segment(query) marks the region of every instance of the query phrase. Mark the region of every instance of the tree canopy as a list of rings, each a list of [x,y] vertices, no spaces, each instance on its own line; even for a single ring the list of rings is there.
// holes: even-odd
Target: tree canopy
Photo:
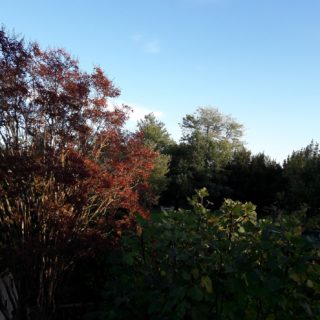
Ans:
[[[175,144],[174,140],[170,136],[166,128],[164,123],[158,120],[153,113],[145,115],[143,119],[139,120],[137,125],[139,130],[143,133],[144,137],[143,138],[146,143],[153,146],[156,150],[162,152],[160,153],[165,153],[171,145]]]
[[[319,214],[320,202],[318,194],[319,194],[320,184],[320,154],[319,145],[313,141],[309,145],[298,151],[294,151],[285,161],[283,166],[285,179],[286,179],[286,198],[285,196],[286,206],[292,210],[296,210],[300,208],[307,209],[311,215]]]
[[[235,121],[231,116],[227,115],[223,115],[217,108],[211,107],[199,107],[194,114],[191,115],[189,114],[184,117],[181,125],[183,132],[183,140],[187,140],[193,135],[197,133],[204,137],[213,141],[227,141],[235,145],[239,144],[240,140],[243,135],[243,125]]]
[[[78,62],[62,49],[42,50],[37,43],[26,44],[21,38],[8,35],[3,28],[0,32],[0,224],[1,228],[0,243],[4,244],[1,254],[7,267],[14,275],[19,293],[20,313],[26,312],[25,307],[37,305],[39,317],[46,319],[54,308],[55,290],[64,273],[72,267],[78,257],[88,254],[94,254],[94,248],[103,244],[107,247],[114,246],[123,228],[134,225],[135,214],[148,215],[139,200],[141,192],[147,193],[149,176],[153,168],[156,153],[144,145],[141,133],[129,134],[122,128],[128,116],[128,107],[109,108],[109,98],[119,96],[120,92],[105,75],[102,69],[96,67],[92,73],[81,71]]]
[[[143,134],[143,139],[146,145],[159,153],[155,161],[155,165],[153,170],[150,176],[150,183],[153,188],[155,195],[156,196],[148,200],[149,204],[157,204],[159,199],[164,191],[166,190],[169,181],[167,175],[169,172],[169,168],[171,157],[169,154],[171,149],[175,144],[174,140],[170,136],[166,128],[164,123],[156,119],[155,115],[152,113],[145,115],[144,119],[138,120],[138,128]]]
[[[186,195],[191,196],[195,189],[206,187],[214,200],[219,203],[226,194],[230,193],[226,184],[225,167],[232,159],[234,153],[244,147],[241,139],[243,132],[243,126],[230,117],[223,114],[215,108],[209,107],[201,107],[193,114],[187,114],[183,119],[181,126],[183,135],[180,144],[171,150],[172,160],[170,170],[170,185],[167,193],[167,197],[174,195],[176,206],[186,205]]]

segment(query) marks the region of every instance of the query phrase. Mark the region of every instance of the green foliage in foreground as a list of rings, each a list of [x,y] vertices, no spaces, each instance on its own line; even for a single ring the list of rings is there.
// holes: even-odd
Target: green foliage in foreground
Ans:
[[[255,205],[226,200],[220,210],[213,213],[204,207],[205,188],[190,200],[194,210],[163,213],[152,221],[140,220],[141,232],[127,234],[123,239],[122,253],[113,263],[114,280],[107,282],[105,295],[107,303],[104,311],[90,319],[248,319],[320,319],[320,279],[319,250],[316,243],[307,237],[301,235],[300,221],[294,217],[286,218],[275,224],[268,220],[256,220]]]

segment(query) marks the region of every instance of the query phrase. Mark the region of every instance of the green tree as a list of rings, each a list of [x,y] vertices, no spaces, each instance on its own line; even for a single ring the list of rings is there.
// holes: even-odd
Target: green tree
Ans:
[[[231,195],[232,197],[241,201],[253,201],[257,206],[257,212],[260,214],[276,214],[276,206],[279,210],[281,195],[284,188],[283,171],[280,165],[262,152],[256,155],[253,155],[248,151],[244,149],[235,153],[233,159],[226,168],[228,171],[228,185],[232,191]]]
[[[149,181],[153,188],[155,195],[153,199],[145,199],[147,203],[152,204],[157,204],[161,195],[167,187],[168,183],[168,179],[167,175],[169,171],[169,167],[171,159],[171,157],[168,153],[169,149],[175,144],[174,140],[170,136],[170,135],[165,127],[164,123],[156,119],[155,115],[151,112],[142,119],[138,121],[138,129],[143,133],[143,137],[145,144],[151,148],[159,153],[158,157],[156,158],[154,168],[150,176]]]
[[[153,146],[155,150],[161,152],[159,153],[165,154],[168,152],[168,148],[176,143],[174,141],[170,136],[166,128],[164,123],[156,119],[155,115],[152,113],[148,113],[150,114],[145,115],[143,119],[139,120],[137,125],[139,130],[143,132],[144,136],[144,140],[146,144]]]
[[[230,143],[233,148],[236,148],[244,144],[240,141],[243,135],[243,125],[234,120],[231,116],[227,115],[223,115],[217,108],[211,107],[199,107],[194,114],[191,115],[189,114],[184,117],[181,125],[183,132],[183,136],[182,140],[185,141],[185,140],[189,141],[189,139],[197,133],[199,133],[201,137],[208,139],[209,141]]]
[[[231,160],[232,154],[243,146],[241,139],[243,135],[243,126],[228,115],[223,115],[218,109],[210,107],[200,107],[193,115],[186,115],[183,119],[181,126],[183,134],[182,138],[182,142],[190,146],[191,156],[200,168],[210,169],[222,167]]]
[[[244,146],[241,140],[243,133],[243,126],[230,117],[222,114],[215,108],[208,107],[206,108],[198,108],[194,114],[189,114],[184,117],[181,126],[183,135],[179,146],[174,151],[172,155],[171,175],[171,182],[168,194],[175,194],[177,207],[186,205],[185,198],[193,193],[194,189],[198,189],[204,186],[208,189],[213,200],[218,205],[229,192],[229,188],[226,184],[226,177],[225,166],[232,158],[233,153]]]
[[[285,197],[287,209],[297,210],[303,207],[307,208],[309,213],[314,214],[319,213],[320,203],[319,195],[320,185],[320,152],[318,143],[312,142],[307,146],[299,151],[295,151],[285,160],[283,165],[286,182],[286,192]]]

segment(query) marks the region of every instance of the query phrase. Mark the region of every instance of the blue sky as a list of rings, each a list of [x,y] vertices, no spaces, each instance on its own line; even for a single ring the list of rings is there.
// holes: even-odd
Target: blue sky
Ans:
[[[136,109],[129,127],[144,113],[153,112],[163,121],[174,138],[179,140],[180,132],[179,123],[186,114],[192,113],[200,106],[216,106],[222,113],[230,114],[246,127],[245,138],[248,148],[255,153],[262,151],[281,162],[288,154],[305,146],[312,140],[320,141],[319,119],[320,115],[320,0],[109,0],[9,0],[0,2],[0,22],[8,28],[24,35],[27,40],[36,40],[44,47],[63,47],[79,59],[83,69],[90,71],[94,65],[99,65],[122,91],[120,101],[129,104]]]

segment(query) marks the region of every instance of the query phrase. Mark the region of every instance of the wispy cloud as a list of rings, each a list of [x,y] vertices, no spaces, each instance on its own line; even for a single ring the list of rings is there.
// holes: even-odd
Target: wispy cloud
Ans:
[[[158,40],[154,40],[147,42],[145,45],[144,49],[146,53],[155,54],[159,53],[160,51],[160,45]]]
[[[144,107],[143,106],[132,103],[126,103],[132,108],[133,112],[130,115],[130,120],[135,122],[144,118],[144,116],[150,113],[152,113],[158,118],[160,118],[164,116],[163,112]]]
[[[144,116],[150,113],[152,113],[158,118],[162,118],[164,117],[164,113],[160,111],[155,108],[146,107],[139,104],[121,100],[115,99],[110,99],[109,102],[109,106],[112,110],[122,105],[129,106],[132,110],[129,114],[129,121],[131,122],[135,122],[135,123],[139,120],[144,118]]]
[[[141,42],[143,38],[143,35],[141,34],[135,34],[131,36],[131,40],[135,43],[137,44]]]
[[[158,39],[151,39],[151,40],[146,38],[141,34],[138,33],[131,36],[131,38],[132,42],[144,52],[148,54],[158,54],[160,51],[160,43]]]

